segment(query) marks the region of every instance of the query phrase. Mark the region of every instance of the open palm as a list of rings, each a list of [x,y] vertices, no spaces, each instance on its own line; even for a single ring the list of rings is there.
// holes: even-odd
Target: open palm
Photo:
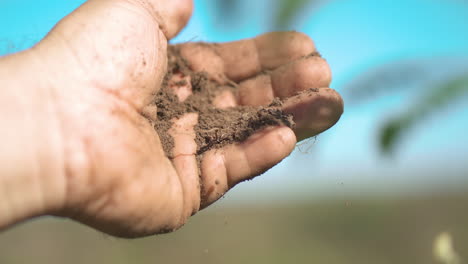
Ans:
[[[258,175],[276,164],[291,153],[297,140],[313,136],[327,129],[337,122],[343,110],[343,104],[339,95],[330,88],[331,74],[327,63],[318,56],[307,56],[315,52],[315,45],[306,35],[292,32],[266,34],[256,38],[229,43],[208,45],[199,43],[179,44],[180,52],[194,71],[204,71],[213,79],[221,83],[229,79],[239,84],[236,94],[228,91],[219,95],[214,101],[215,106],[221,108],[239,105],[268,105],[276,96],[285,99],[283,110],[293,115],[297,125],[294,131],[287,127],[269,127],[256,133],[243,142],[208,151],[197,162],[194,127],[198,119],[197,113],[189,113],[176,120],[169,131],[174,139],[173,157],[167,158],[150,119],[156,118],[156,109],[150,103],[161,86],[167,67],[167,40],[174,36],[186,23],[193,7],[190,0],[165,1],[159,0],[90,0],[58,24],[48,36],[32,50],[47,68],[41,77],[51,83],[51,90],[57,101],[57,115],[63,129],[64,155],[66,172],[62,206],[51,213],[72,218],[111,234],[119,236],[132,237],[172,231],[184,224],[190,216],[218,199],[237,183]],[[191,93],[190,81],[184,86],[173,89],[182,101]],[[310,88],[319,88],[312,92],[300,93]],[[174,78],[191,78],[188,76],[175,76]]]

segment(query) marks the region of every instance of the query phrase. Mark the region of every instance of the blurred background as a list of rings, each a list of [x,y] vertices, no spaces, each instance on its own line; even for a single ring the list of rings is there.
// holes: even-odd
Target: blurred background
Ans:
[[[70,221],[50,218],[35,219],[0,234],[0,263],[290,263],[452,263],[468,263],[468,142],[466,135],[468,126],[468,0],[276,0],[195,0],[195,10],[189,25],[173,42],[199,41],[222,42],[252,37],[272,30],[294,30],[304,32],[313,38],[322,56],[328,60],[334,75],[332,87],[341,93],[345,102],[345,112],[338,124],[315,138],[300,142],[292,155],[262,176],[236,187],[214,206],[197,214],[183,229],[171,234],[135,240],[122,240],[109,237]],[[28,48],[41,39],[57,21],[84,2],[80,0],[15,1],[1,0],[0,5],[0,56]]]

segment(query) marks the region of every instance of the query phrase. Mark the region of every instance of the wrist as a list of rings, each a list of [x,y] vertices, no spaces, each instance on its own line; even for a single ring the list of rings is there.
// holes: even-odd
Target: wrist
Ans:
[[[62,134],[53,92],[41,73],[41,69],[35,66],[33,55],[28,51],[6,57],[0,59],[0,105],[2,105],[1,117],[0,146],[0,229],[32,217],[49,213],[59,209],[62,205],[65,187]]]

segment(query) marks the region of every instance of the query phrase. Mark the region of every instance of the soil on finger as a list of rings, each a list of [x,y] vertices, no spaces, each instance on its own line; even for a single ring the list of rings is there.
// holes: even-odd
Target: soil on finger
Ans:
[[[214,106],[213,101],[220,92],[228,89],[236,95],[236,84],[227,80],[228,84],[221,85],[215,81],[210,79],[206,73],[192,71],[188,62],[181,57],[176,47],[171,46],[168,51],[168,69],[162,87],[156,95],[153,102],[157,108],[157,118],[155,118],[154,127],[159,136],[165,152],[168,157],[172,157],[172,150],[175,142],[169,132],[174,120],[187,113],[198,113],[198,123],[195,127],[197,150],[197,154],[202,154],[210,149],[223,147],[228,144],[244,141],[254,133],[268,126],[283,126],[294,127],[294,122],[292,116],[285,113],[280,109],[282,102],[276,98],[269,106],[256,107],[252,106],[238,106],[221,109]],[[186,86],[188,81],[183,77],[188,77],[191,88],[191,94],[181,102],[171,87],[176,86]],[[174,81],[176,75],[182,79]]]

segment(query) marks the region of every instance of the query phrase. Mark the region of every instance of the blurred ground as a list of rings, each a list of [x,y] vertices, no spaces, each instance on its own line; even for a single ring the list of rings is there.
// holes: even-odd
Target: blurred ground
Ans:
[[[28,263],[41,264],[70,263],[201,263],[205,264],[216,263],[296,263],[357,264],[434,263],[432,256],[432,243],[437,234],[446,230],[453,235],[456,249],[463,259],[468,260],[468,194],[451,195],[414,198],[351,200],[345,198],[305,202],[286,207],[280,206],[260,206],[238,207],[218,205],[197,215],[183,228],[175,233],[134,240],[124,240],[112,238],[70,221],[49,218],[36,220],[18,226],[0,234],[0,263],[5,264]]]

